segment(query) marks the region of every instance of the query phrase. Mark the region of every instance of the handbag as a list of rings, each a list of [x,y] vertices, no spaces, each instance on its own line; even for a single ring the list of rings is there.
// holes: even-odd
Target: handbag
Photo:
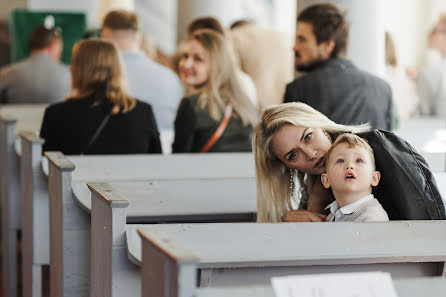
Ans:
[[[100,124],[97,128],[95,132],[90,139],[85,148],[81,154],[81,155],[87,153],[88,151],[92,145],[96,140],[102,131],[105,127],[110,118],[111,114],[109,113],[107,113],[105,117],[103,119]]]
[[[200,150],[200,153],[206,153],[216,142],[221,136],[224,132],[229,122],[230,118],[232,114],[232,104],[233,103],[229,102],[226,107],[224,117],[220,124],[216,130],[213,134]]]

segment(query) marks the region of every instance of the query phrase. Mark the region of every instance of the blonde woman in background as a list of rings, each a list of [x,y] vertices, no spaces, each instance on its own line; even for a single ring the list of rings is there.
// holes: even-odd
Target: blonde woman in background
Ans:
[[[157,127],[151,106],[128,95],[126,88],[126,80],[119,54],[114,44],[99,40],[85,40],[77,43],[74,47],[70,69],[72,76],[72,88],[70,96],[63,102],[51,105],[46,109],[40,132],[40,136],[45,139],[43,151],[61,151],[65,154],[122,154],[145,153],[161,153],[160,141]]]
[[[186,152],[200,152],[220,125],[224,118],[224,113],[228,114],[228,108],[232,105],[232,113],[226,128],[221,136],[208,151],[217,152],[251,151],[251,137],[253,126],[258,122],[258,111],[243,91],[235,74],[235,69],[227,42],[221,34],[211,30],[204,29],[197,31],[188,39],[179,62],[179,75],[183,82],[190,88],[193,95],[183,98],[179,106],[175,122],[175,140],[172,149],[173,153]]]

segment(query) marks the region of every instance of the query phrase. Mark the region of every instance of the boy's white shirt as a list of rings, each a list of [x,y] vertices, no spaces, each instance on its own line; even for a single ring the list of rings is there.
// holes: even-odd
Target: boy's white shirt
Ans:
[[[345,215],[348,215],[353,213],[359,209],[363,204],[369,201],[374,199],[374,195],[373,194],[369,194],[352,203],[349,204],[341,208],[339,206],[336,200],[330,204],[324,209],[330,209],[330,212],[334,215],[335,219],[334,221],[338,221],[342,219]]]

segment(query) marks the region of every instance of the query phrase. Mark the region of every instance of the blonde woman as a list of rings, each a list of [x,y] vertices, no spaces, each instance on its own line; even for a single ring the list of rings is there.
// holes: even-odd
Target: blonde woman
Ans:
[[[292,102],[268,107],[263,112],[260,124],[255,129],[253,142],[256,166],[258,203],[257,221],[262,222],[297,221],[310,221],[319,222],[325,219],[324,209],[334,200],[332,193],[323,187],[320,178],[325,166],[325,155],[336,137],[345,132],[356,133],[366,139],[375,152],[376,167],[382,174],[380,185],[373,191],[378,198],[391,219],[446,219],[445,207],[432,174],[423,158],[404,141],[388,131],[370,130],[368,125],[354,126],[347,126],[334,123],[324,115],[305,104]],[[295,193],[294,181],[296,174],[300,188],[299,193]]]
[[[228,43],[220,33],[206,29],[196,31],[188,40],[179,63],[179,75],[182,80],[192,91],[193,95],[183,98],[178,109],[175,124],[175,139],[172,149],[173,153],[188,152],[201,152],[224,120],[224,114],[228,115],[228,106],[232,106],[232,111],[224,131],[215,143],[205,151],[217,152],[251,151],[251,136],[253,128],[258,120],[258,111],[243,91],[235,74],[235,70]]]
[[[45,139],[43,151],[58,150],[66,154],[121,154],[144,153],[161,153],[159,135],[151,106],[129,96],[126,90],[124,73],[118,51],[112,43],[99,40],[83,40],[74,46],[70,69],[72,76],[72,88],[70,96],[63,102],[52,105],[46,109],[40,132],[40,136]]]

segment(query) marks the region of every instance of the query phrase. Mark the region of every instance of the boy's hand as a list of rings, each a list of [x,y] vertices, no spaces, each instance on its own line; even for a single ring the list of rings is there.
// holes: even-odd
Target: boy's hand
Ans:
[[[305,210],[294,210],[289,212],[288,212],[284,218],[285,223],[286,222],[322,222],[326,219],[326,215],[320,214],[318,213]]]

